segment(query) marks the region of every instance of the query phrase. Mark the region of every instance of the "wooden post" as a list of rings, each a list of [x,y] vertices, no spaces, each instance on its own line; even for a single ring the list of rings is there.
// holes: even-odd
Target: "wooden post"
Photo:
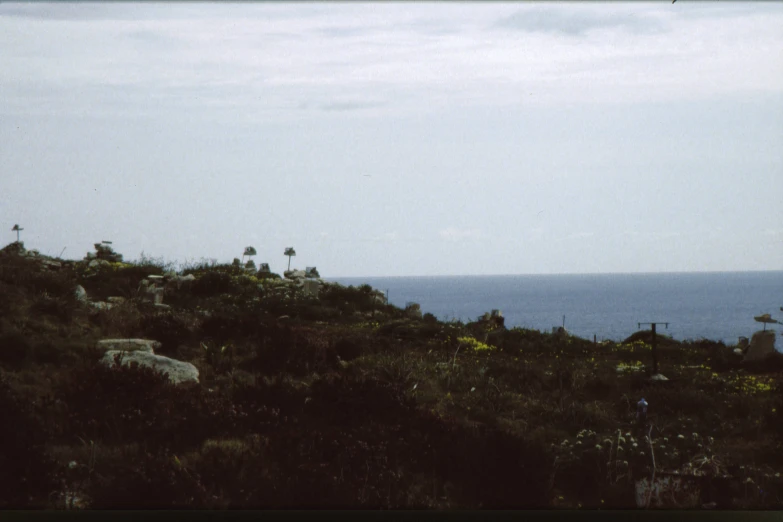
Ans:
[[[653,373],[654,375],[658,373],[658,369],[657,346],[656,323],[652,323],[651,328],[652,326],[652,343],[651,341],[652,346],[653,366]]]
[[[640,329],[642,324],[650,324],[651,328],[652,336],[651,343],[653,362],[653,375],[658,374],[657,337],[656,328],[657,324],[664,324],[668,329],[668,323],[653,323],[638,323],[638,328]]]

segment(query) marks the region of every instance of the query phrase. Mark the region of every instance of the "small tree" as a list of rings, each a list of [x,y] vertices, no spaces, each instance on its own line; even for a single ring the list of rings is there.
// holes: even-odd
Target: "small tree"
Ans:
[[[23,230],[18,224],[15,224],[13,228],[12,227],[12,231],[16,231],[17,235],[17,242],[21,241],[20,240],[19,232]]]
[[[250,257],[256,255],[257,253],[255,248],[251,246],[247,247],[246,246],[242,257],[242,261],[244,264],[244,257],[246,256]]]
[[[289,247],[285,249],[284,254],[285,255],[289,257],[288,267],[288,271],[290,271],[290,267],[291,257],[296,255],[296,253],[293,247]]]

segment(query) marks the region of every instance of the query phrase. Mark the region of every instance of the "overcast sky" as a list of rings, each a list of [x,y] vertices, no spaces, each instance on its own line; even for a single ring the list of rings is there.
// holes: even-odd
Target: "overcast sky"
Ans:
[[[16,239],[10,227],[19,222],[26,247],[67,258],[82,258],[95,242],[110,239],[127,260],[146,254],[179,262],[211,258],[228,262],[250,244],[278,273],[286,268],[285,246],[296,247],[292,267],[317,266],[322,276],[438,275],[766,270],[783,270],[783,3],[707,3],[682,0],[676,3],[390,3],[374,4],[320,3],[0,4],[0,220],[2,245]]]

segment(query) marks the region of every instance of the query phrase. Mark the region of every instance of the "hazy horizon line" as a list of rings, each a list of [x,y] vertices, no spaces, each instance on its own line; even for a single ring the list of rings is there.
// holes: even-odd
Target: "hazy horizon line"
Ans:
[[[574,272],[562,273],[527,273],[505,274],[463,274],[413,275],[391,275],[369,276],[337,276],[321,277],[326,280],[339,279],[382,278],[386,279],[397,278],[434,278],[457,277],[508,277],[531,276],[597,276],[620,275],[649,275],[672,274],[681,274],[685,275],[694,274],[735,274],[779,272],[783,273],[783,269],[768,269],[766,270],[718,270],[696,271],[658,271],[652,272],[648,271],[640,272],[590,272],[578,273]]]

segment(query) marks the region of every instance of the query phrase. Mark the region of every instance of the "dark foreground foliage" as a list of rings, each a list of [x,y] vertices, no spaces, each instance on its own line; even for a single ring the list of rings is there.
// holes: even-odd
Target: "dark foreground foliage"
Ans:
[[[90,268],[86,263],[64,264],[60,270],[49,270],[24,257],[1,255],[0,268],[0,508],[88,507],[102,509],[235,508],[371,508],[396,509],[635,508],[634,481],[658,471],[703,469],[700,501],[724,508],[783,508],[783,416],[780,357],[755,365],[743,364],[733,347],[704,340],[681,342],[659,337],[660,367],[670,381],[649,381],[650,332],[638,332],[621,343],[603,343],[481,321],[450,322],[389,306],[368,285],[356,288],[325,284],[317,299],[278,277],[215,263],[201,263],[183,271],[196,279],[165,291],[166,310],[144,301],[139,291],[142,278],[165,273],[162,263],[145,261]],[[161,341],[160,354],[191,362],[199,369],[200,383],[173,385],[166,375],[138,365],[105,365],[94,341],[109,337],[138,337]],[[114,296],[128,299],[110,309],[97,309],[73,297],[77,283],[95,300]],[[649,403],[650,442],[634,423],[634,404],[643,395]]]

